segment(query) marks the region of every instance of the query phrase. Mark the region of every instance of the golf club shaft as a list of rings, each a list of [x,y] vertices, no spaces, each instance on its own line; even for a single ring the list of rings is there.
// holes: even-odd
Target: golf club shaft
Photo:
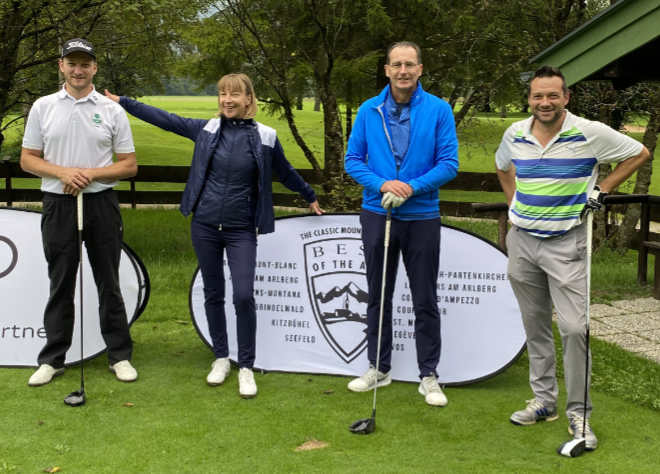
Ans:
[[[83,220],[83,193],[79,192],[77,196],[77,222],[78,238],[79,260],[79,286],[80,302],[79,306],[80,328],[80,359],[81,369],[80,373],[81,381],[81,392],[84,392],[84,369],[83,338],[83,259],[82,242]]]
[[[380,356],[382,330],[383,316],[384,312],[385,294],[387,267],[389,242],[391,227],[391,207],[387,212],[384,236],[384,252],[382,273],[379,318],[377,343],[376,366],[376,381],[374,391],[372,414],[372,418],[375,418],[377,393]]]
[[[586,353],[585,360],[585,374],[583,426],[582,436],[585,436],[586,427],[589,372],[590,328],[590,302],[591,270],[592,251],[593,229],[593,210],[587,210],[587,224],[586,272],[586,301],[585,348]]]

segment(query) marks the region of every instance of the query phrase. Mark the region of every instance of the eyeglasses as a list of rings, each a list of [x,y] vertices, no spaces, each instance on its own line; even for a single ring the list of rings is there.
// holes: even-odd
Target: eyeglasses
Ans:
[[[405,66],[406,69],[412,69],[418,66],[418,64],[410,62],[400,63],[402,62],[396,62],[389,64],[389,68],[390,67],[395,70],[398,70]]]

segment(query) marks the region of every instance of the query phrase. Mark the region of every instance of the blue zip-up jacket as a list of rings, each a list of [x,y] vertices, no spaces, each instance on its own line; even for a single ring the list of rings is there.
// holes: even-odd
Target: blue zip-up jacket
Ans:
[[[190,170],[180,206],[181,213],[186,217],[194,211],[204,185],[208,167],[218,143],[222,122],[221,118],[214,118],[209,120],[185,118],[122,96],[119,103],[130,114],[158,127],[190,139],[195,143]],[[256,159],[259,176],[255,221],[257,233],[264,234],[274,232],[274,216],[272,196],[272,173],[274,169],[281,182],[289,189],[300,194],[309,204],[317,200],[314,191],[302,178],[286,159],[275,130],[255,121],[249,139],[251,150]],[[223,197],[218,195],[219,201]]]
[[[358,111],[349,140],[345,160],[345,171],[364,187],[362,208],[380,214],[386,214],[380,203],[382,196],[380,189],[386,181],[397,179],[411,185],[414,194],[401,206],[392,210],[392,216],[407,220],[431,218],[439,214],[438,189],[456,176],[458,168],[458,145],[453,114],[447,102],[424,91],[419,82],[410,102],[411,124],[409,145],[400,167],[396,167],[385,104],[385,100],[390,91],[389,85],[377,96],[365,101]]]

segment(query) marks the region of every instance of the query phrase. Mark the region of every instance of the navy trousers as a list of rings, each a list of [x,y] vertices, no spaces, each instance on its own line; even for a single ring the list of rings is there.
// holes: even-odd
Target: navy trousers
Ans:
[[[254,296],[254,287],[257,238],[254,230],[240,229],[226,229],[220,230],[214,226],[199,222],[193,218],[191,225],[191,237],[202,275],[204,285],[205,309],[215,358],[223,358],[228,356],[225,304],[225,280],[223,268],[224,251],[226,251],[233,289],[233,302],[236,314],[238,349],[238,364],[240,368],[252,368],[255,359],[256,327],[256,310]]]
[[[439,362],[441,347],[440,316],[437,304],[437,282],[439,267],[441,218],[427,220],[403,221],[392,219],[388,256],[379,371],[389,372],[391,368],[392,338],[392,301],[400,251],[407,272],[415,316],[415,335],[418,365],[421,378],[431,375],[437,375],[436,368]],[[367,318],[368,358],[371,365],[375,366],[376,359],[379,315],[384,249],[385,216],[362,210],[360,218],[364,248],[369,294],[368,299]]]
[[[38,364],[48,364],[56,368],[63,367],[66,353],[71,344],[74,324],[74,297],[79,260],[76,202],[76,198],[70,195],[44,193],[41,224],[43,247],[48,266],[50,285],[50,295],[44,313],[44,325],[48,341],[38,356]],[[108,360],[111,365],[122,360],[131,360],[132,346],[124,303],[119,284],[119,266],[122,243],[123,227],[116,192],[109,190],[96,193],[85,193],[83,203],[83,238],[96,285],[99,302],[99,312],[101,333],[108,349]]]

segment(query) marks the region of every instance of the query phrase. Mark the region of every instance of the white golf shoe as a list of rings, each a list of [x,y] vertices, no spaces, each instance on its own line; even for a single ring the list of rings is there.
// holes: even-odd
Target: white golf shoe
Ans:
[[[129,360],[124,360],[114,364],[109,367],[110,371],[114,373],[117,379],[118,380],[124,382],[132,382],[138,379],[138,374],[135,368],[131,364]]]
[[[390,374],[377,371],[374,367],[370,367],[365,374],[348,382],[348,389],[354,392],[365,392],[373,389],[377,386],[380,387],[390,385],[392,380]]]
[[[447,406],[448,401],[437,381],[435,375],[430,375],[424,378],[423,377],[418,389],[419,393],[425,397],[426,403],[432,406]]]
[[[209,386],[217,386],[223,383],[230,372],[231,367],[228,356],[223,358],[217,358],[212,364],[212,368],[207,376],[206,381]]]
[[[64,371],[64,367],[56,369],[48,364],[42,364],[32,375],[29,379],[28,385],[34,387],[44,385],[50,383],[55,376],[61,375]]]
[[[252,398],[256,396],[257,392],[257,387],[252,369],[244,367],[239,369],[238,380],[239,378],[239,393],[242,398]]]

